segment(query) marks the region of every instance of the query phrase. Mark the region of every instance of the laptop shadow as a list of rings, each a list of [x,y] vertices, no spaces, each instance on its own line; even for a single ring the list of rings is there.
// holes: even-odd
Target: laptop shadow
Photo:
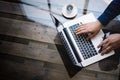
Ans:
[[[79,72],[82,68],[82,67],[75,66],[72,62],[68,55],[67,54],[66,50],[64,46],[65,45],[61,45],[55,44],[58,51],[61,57],[65,67],[67,71],[70,78],[71,78]]]

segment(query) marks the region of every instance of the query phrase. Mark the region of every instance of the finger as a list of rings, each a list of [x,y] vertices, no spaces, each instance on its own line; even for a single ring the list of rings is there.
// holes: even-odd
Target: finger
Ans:
[[[83,30],[76,33],[78,36],[78,34],[82,34],[89,33],[87,30]]]
[[[108,42],[108,40],[106,38],[105,40],[101,42],[98,46],[98,48],[99,48]]]
[[[80,25],[80,26],[76,28],[76,30],[84,26],[82,25]]]
[[[76,30],[77,30],[81,28],[84,28],[86,26],[83,24],[76,28]]]
[[[101,55],[103,55],[109,53],[111,51],[111,47],[110,46],[106,48],[103,48],[102,52],[101,50]]]
[[[83,27],[78,27],[78,29],[77,27],[75,31],[77,31],[75,32],[82,30],[86,28]]]
[[[106,43],[105,43],[103,48],[105,48],[105,49],[110,46],[109,42],[108,42]]]
[[[79,29],[75,31],[76,33],[81,31],[86,29],[84,28],[79,28]]]

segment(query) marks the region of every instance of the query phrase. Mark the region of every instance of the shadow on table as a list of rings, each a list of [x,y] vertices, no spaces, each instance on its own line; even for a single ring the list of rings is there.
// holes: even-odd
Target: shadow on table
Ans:
[[[82,68],[74,65],[71,60],[67,54],[65,47],[62,45],[55,44],[57,48],[57,50],[58,50],[63,62],[68,73],[71,78],[81,70]]]

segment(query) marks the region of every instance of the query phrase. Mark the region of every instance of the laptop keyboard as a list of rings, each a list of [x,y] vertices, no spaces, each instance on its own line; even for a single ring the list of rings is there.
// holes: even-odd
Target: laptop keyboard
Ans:
[[[87,59],[93,56],[97,55],[97,51],[95,50],[94,46],[91,41],[92,40],[86,40],[87,34],[76,35],[75,31],[78,26],[79,28],[79,24],[79,23],[72,26],[69,27],[70,30],[73,36],[78,47],[80,51],[83,56],[84,59]]]
[[[63,43],[68,54],[73,63],[76,64],[76,62],[74,58],[70,49],[68,46],[68,45],[64,37],[62,32],[60,32],[59,35]]]

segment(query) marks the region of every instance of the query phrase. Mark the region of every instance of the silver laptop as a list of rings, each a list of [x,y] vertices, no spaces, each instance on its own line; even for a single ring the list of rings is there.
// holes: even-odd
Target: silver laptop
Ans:
[[[82,24],[83,24],[96,21],[96,19],[92,13],[90,13],[88,14],[76,19],[63,23],[63,24],[51,14],[51,16],[53,20],[54,21],[57,28],[58,33],[66,49],[67,53],[72,61],[73,63],[74,64],[81,67],[85,67],[96,62],[101,60],[114,54],[114,51],[109,52],[109,53],[102,56],[101,55],[99,52],[98,54],[99,48],[97,48],[97,47],[103,39],[104,34],[102,30],[93,38],[90,40],[86,40],[87,34],[78,35],[77,36],[75,32],[76,28],[80,26],[82,22]]]

